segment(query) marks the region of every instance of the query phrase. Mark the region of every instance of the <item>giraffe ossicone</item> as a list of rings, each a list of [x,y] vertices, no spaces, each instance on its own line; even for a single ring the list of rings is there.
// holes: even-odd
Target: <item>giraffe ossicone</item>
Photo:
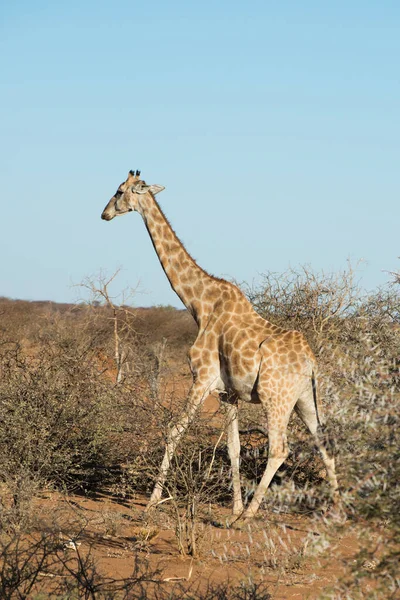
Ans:
[[[291,412],[295,409],[312,434],[322,456],[334,495],[338,489],[334,458],[328,454],[322,433],[315,381],[316,359],[305,338],[300,332],[281,328],[263,319],[236,285],[212,276],[202,269],[189,254],[174,232],[154,196],[165,188],[159,185],[148,185],[140,177],[140,171],[132,170],[105,207],[101,218],[108,221],[127,212],[136,211],[141,214],[159,259],[172,287],[198,324],[198,335],[189,353],[193,381],[185,410],[178,423],[170,429],[160,472],[147,507],[154,507],[160,502],[163,488],[174,452],[182,436],[208,395],[215,390],[226,403],[228,415],[228,451],[231,463],[233,487],[233,515],[244,520],[255,516],[274,475],[288,455],[286,432]],[[262,405],[267,418],[269,450],[266,469],[248,506],[243,506],[239,471],[240,445],[238,422],[238,399]]]

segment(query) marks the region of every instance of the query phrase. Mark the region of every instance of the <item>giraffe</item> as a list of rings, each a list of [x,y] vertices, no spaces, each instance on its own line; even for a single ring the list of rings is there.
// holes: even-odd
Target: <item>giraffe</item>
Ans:
[[[169,429],[165,452],[148,508],[154,507],[160,502],[171,461],[178,443],[206,398],[212,392],[217,392],[221,400],[226,403],[228,415],[228,452],[231,464],[233,495],[233,510],[232,523],[244,523],[255,515],[274,475],[289,454],[286,431],[291,412],[295,409],[311,433],[322,456],[334,498],[339,493],[334,458],[330,456],[325,445],[317,402],[316,383],[316,359],[303,335],[299,332],[278,327],[259,316],[250,303],[236,285],[210,275],[195,262],[176,235],[154,196],[165,188],[159,185],[148,185],[140,177],[140,171],[130,171],[126,180],[119,187],[104,209],[101,218],[107,221],[131,211],[140,212],[161,264],[171,286],[193,317],[198,327],[198,335],[189,352],[189,361],[193,379],[186,407],[176,424]],[[240,446],[238,423],[238,399],[248,402],[261,404],[265,412],[267,422],[269,450],[266,469],[248,506],[243,505],[239,472]]]

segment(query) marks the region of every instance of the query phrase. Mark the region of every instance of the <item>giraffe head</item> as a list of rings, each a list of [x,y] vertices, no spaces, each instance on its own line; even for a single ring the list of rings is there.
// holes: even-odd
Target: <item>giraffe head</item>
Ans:
[[[131,170],[128,174],[126,181],[120,184],[116,192],[106,206],[102,213],[101,218],[108,221],[116,217],[132,211],[138,210],[141,200],[146,194],[154,195],[162,191],[164,187],[160,185],[147,185],[146,182],[140,179],[140,171],[135,171]]]

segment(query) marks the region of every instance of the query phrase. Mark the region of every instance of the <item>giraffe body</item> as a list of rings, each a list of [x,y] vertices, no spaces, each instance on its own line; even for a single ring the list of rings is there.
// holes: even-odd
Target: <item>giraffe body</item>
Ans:
[[[162,266],[173,288],[194,318],[198,326],[198,335],[189,353],[189,359],[193,380],[186,408],[177,424],[170,429],[160,473],[148,505],[154,506],[160,501],[171,460],[180,439],[207,396],[212,392],[218,392],[222,401],[226,401],[228,409],[228,449],[232,468],[233,490],[233,514],[244,519],[254,516],[275,473],[288,455],[286,432],[290,416],[294,407],[311,432],[321,452],[332,488],[336,492],[338,487],[335,472],[334,459],[328,455],[320,435],[320,424],[315,389],[316,360],[303,335],[296,331],[288,331],[267,321],[257,314],[250,303],[234,284],[211,276],[198,266],[177,237],[155,199],[155,195],[164,188],[160,186],[149,186],[139,178],[140,173],[131,171],[126,181],[122,183],[103,211],[102,218],[108,220],[131,211],[139,211],[144,221]],[[269,439],[269,456],[266,470],[250,503],[244,511],[241,492],[239,468],[240,446],[238,427],[238,399],[261,404],[266,414]]]

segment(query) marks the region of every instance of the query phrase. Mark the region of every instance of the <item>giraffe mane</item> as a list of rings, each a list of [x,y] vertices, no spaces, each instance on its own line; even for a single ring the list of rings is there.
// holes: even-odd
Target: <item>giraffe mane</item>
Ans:
[[[208,272],[197,263],[197,262],[191,255],[186,248],[184,244],[178,236],[172,226],[169,220],[166,216],[159,203],[151,192],[149,192],[151,195],[157,208],[160,212],[163,218],[167,224],[176,240],[182,248],[189,260],[193,262],[205,275],[209,277],[215,281],[226,284],[230,286],[237,287],[232,283],[223,278],[216,277]],[[238,291],[244,296],[243,292],[240,290]]]

